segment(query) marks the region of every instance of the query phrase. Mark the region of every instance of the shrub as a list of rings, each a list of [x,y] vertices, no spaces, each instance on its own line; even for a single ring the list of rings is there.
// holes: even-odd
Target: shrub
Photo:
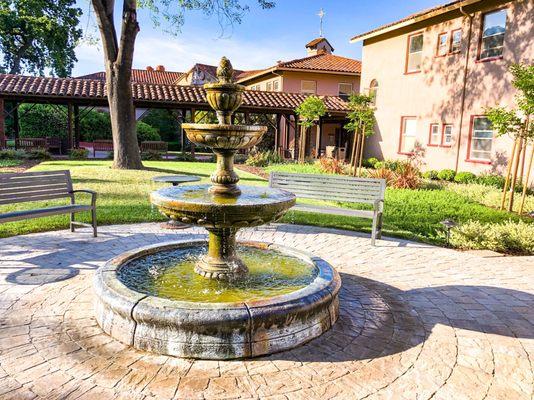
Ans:
[[[162,158],[162,156],[160,152],[152,150],[148,150],[141,153],[141,156],[142,160],[153,161],[160,161]]]
[[[534,242],[532,239],[534,236],[534,224],[528,223],[521,221],[510,221],[498,224],[488,223],[484,224],[477,221],[471,220],[451,230],[451,244],[462,249],[486,249],[506,253],[529,255],[534,254]]]
[[[263,152],[259,152],[251,153],[247,159],[245,163],[247,165],[261,167],[265,167],[269,165],[283,162],[282,158],[277,152],[273,151],[265,151]]]
[[[416,189],[420,187],[421,183],[421,173],[417,166],[412,162],[408,160],[399,163],[396,171],[395,172],[396,179],[393,185],[394,187],[402,189]]]
[[[368,175],[370,178],[381,179],[385,179],[387,186],[393,186],[396,180],[396,176],[395,172],[387,168],[382,167],[377,169],[368,171]]]
[[[393,171],[397,171],[398,168],[401,162],[400,160],[385,160],[383,161],[379,161],[375,163],[375,169],[385,168],[390,170]]]
[[[423,173],[423,178],[432,180],[433,181],[437,180],[438,178],[438,171],[434,170],[436,169],[432,169]]]
[[[362,165],[366,168],[376,168],[376,164],[380,162],[377,158],[373,157],[371,157],[367,159],[364,159]]]
[[[183,161],[192,162],[199,161],[189,153],[178,153],[180,154],[176,154],[175,161]]]
[[[139,142],[148,141],[160,141],[161,139],[157,129],[141,121],[138,121],[136,126],[137,132],[137,137]]]
[[[505,179],[503,176],[495,174],[480,174],[476,179],[476,183],[483,184],[481,185],[491,186],[502,189],[504,187]]]
[[[88,111],[80,121],[80,135],[83,141],[91,142],[95,140],[107,140],[112,139],[110,116],[107,112],[98,111],[92,110],[94,111]]]
[[[20,115],[24,116],[20,120],[20,137],[32,137],[36,138],[55,137],[66,138],[67,134],[67,126],[65,114],[61,112],[58,112],[58,107],[46,104],[22,104],[19,109]]]
[[[22,150],[7,149],[5,150],[0,150],[0,159],[22,159],[26,158],[26,153]]]
[[[17,166],[22,164],[22,160],[16,159],[0,159],[0,168],[13,167]]]
[[[441,170],[438,174],[438,179],[448,181],[453,181],[456,174],[456,173],[454,170],[450,169],[443,169],[445,170]]]
[[[142,121],[156,129],[161,137],[161,140],[170,141],[176,138],[179,128],[179,124],[177,116],[172,111],[164,109],[150,109],[142,116]],[[169,146],[169,150],[176,151],[181,150],[180,143],[172,149]]]
[[[34,160],[48,160],[52,157],[51,156],[49,152],[43,149],[37,149],[26,153],[26,158]]]
[[[75,149],[71,149],[69,153],[69,158],[73,160],[80,160],[87,159],[89,154],[89,152],[87,149],[83,148],[77,148]]]
[[[337,159],[333,158],[321,157],[317,162],[321,171],[321,172],[329,174],[342,174],[343,172],[343,163],[341,162]]]
[[[237,164],[242,164],[246,163],[246,161],[248,157],[248,155],[244,154],[235,154],[234,158],[234,162]]]
[[[470,172],[458,172],[454,177],[454,182],[466,184],[468,183],[472,183],[476,181],[476,175]]]

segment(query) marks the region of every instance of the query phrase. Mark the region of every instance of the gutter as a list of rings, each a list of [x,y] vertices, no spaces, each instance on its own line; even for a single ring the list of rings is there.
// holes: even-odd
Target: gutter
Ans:
[[[457,142],[457,151],[455,165],[455,171],[458,172],[459,163],[461,146],[462,134],[465,106],[465,100],[467,84],[467,77],[469,69],[469,61],[471,45],[472,33],[472,29],[474,14],[467,14],[464,10],[462,5],[459,9],[462,14],[469,19],[469,25],[466,51],[464,69],[462,88],[460,111],[460,115],[459,128]]]

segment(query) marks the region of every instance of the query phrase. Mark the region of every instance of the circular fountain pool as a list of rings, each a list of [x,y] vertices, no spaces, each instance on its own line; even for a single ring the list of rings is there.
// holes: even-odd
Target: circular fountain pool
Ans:
[[[288,349],[311,340],[330,328],[338,316],[338,293],[340,286],[340,277],[331,266],[320,258],[278,245],[253,242],[239,243],[238,251],[250,270],[246,277],[233,281],[223,281],[206,279],[194,272],[194,265],[207,246],[206,241],[190,241],[145,247],[122,255],[110,261],[97,272],[95,279],[97,320],[105,332],[122,342],[143,350],[175,356],[211,359],[229,359],[264,355]]]

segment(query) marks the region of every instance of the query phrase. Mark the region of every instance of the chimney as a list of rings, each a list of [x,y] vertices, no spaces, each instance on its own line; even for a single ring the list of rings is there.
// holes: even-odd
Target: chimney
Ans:
[[[148,71],[154,71],[154,68],[150,66],[147,66],[146,69]]]
[[[165,67],[162,65],[157,65],[156,67],[156,71],[160,72],[164,72],[165,71]]]

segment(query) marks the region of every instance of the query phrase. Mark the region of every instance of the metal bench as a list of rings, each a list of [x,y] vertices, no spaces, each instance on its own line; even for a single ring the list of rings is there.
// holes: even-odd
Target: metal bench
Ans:
[[[140,149],[141,153],[148,152],[155,152],[163,154],[167,159],[168,157],[168,143],[164,141],[143,141],[142,143],[141,141]]]
[[[382,228],[382,217],[386,184],[384,179],[354,178],[356,177],[327,175],[299,174],[276,172],[270,172],[269,187],[282,189],[294,193],[297,197],[317,200],[372,204],[373,210],[359,210],[328,206],[323,206],[297,203],[292,209],[298,211],[368,218],[373,220],[372,225],[371,244],[375,245],[375,240],[381,238]]]
[[[19,173],[0,174],[0,205],[39,201],[62,198],[70,198],[70,204],[27,210],[0,213],[0,223],[29,219],[62,214],[70,214],[70,228],[73,233],[76,226],[93,227],[93,236],[97,237],[96,204],[97,195],[94,191],[86,190],[73,190],[71,176],[68,170],[50,171]],[[73,219],[76,212],[91,211],[92,224],[77,222]],[[90,205],[75,204],[75,193],[88,193],[92,196]]]

